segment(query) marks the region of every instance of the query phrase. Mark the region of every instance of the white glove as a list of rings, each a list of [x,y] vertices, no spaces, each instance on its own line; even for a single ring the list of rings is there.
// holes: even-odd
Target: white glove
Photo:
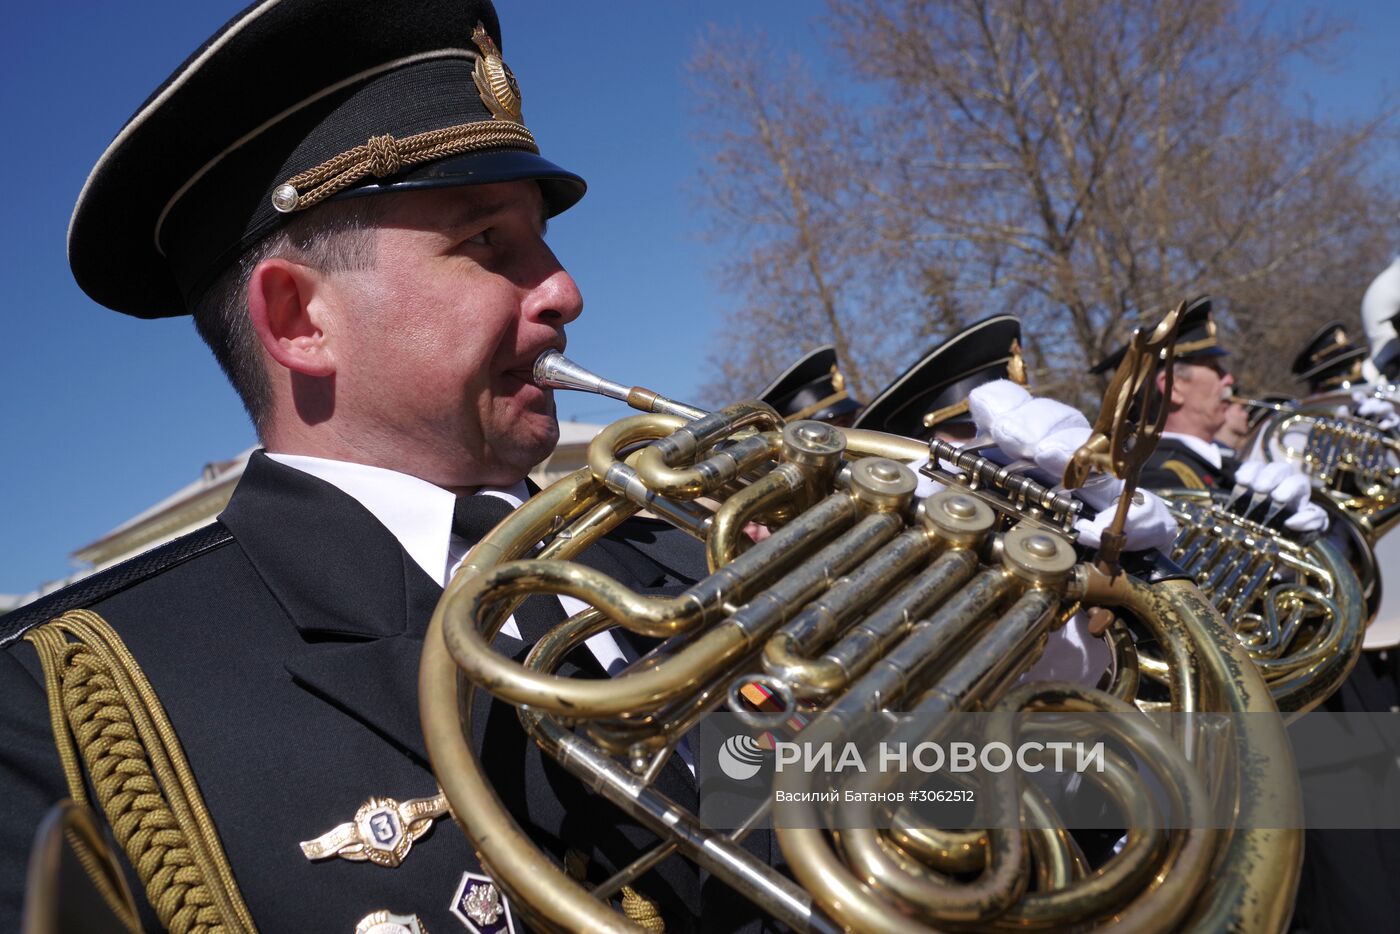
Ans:
[[[982,385],[972,390],[969,396],[969,411],[980,432],[986,432],[993,423],[1003,416],[1032,398],[1025,388],[1009,380],[997,380]]]
[[[1299,470],[1294,470],[1275,486],[1270,492],[1271,498],[1277,503],[1292,511],[1297,511],[1307,504],[1311,494],[1311,484],[1309,478]]]
[[[1026,401],[1008,410],[1002,411],[988,422],[976,421],[980,432],[989,434],[1000,449],[1013,458],[1035,459],[1040,442],[1052,434],[1068,429],[1090,427],[1087,419],[1076,409],[1052,399],[1027,397]],[[1003,380],[973,389],[972,396],[988,386],[997,387]]]
[[[1268,462],[1256,460],[1243,462],[1235,473],[1236,482],[1258,493],[1271,494],[1273,490],[1291,476],[1298,473],[1297,469],[1283,461]]]
[[[1149,491],[1137,490],[1143,501],[1130,505],[1124,528],[1126,538],[1124,549],[1130,551],[1156,549],[1169,552],[1179,530],[1176,522],[1163,500]],[[1079,519],[1074,526],[1079,532],[1079,543],[1096,549],[1100,544],[1102,535],[1111,523],[1116,513],[1118,498],[1116,494],[1106,508],[1102,508],[1093,519]],[[1110,477],[1101,478],[1110,481],[1121,491],[1123,481]]]
[[[1391,402],[1358,392],[1353,392],[1353,399],[1356,406],[1355,414],[1361,417],[1375,421],[1380,428],[1388,430],[1400,424],[1400,416],[1397,412],[1395,405]]]
[[[1311,502],[1307,502],[1297,509],[1284,523],[1285,528],[1293,531],[1304,532],[1318,532],[1325,531],[1330,523],[1328,515],[1322,508]]]
[[[1003,380],[980,385],[970,393],[969,408],[980,433],[989,434],[1001,449],[1011,457],[1029,459],[1056,478],[1061,476],[1071,456],[1092,434],[1088,420],[1077,409],[1048,398],[1033,398],[1022,386]],[[1124,528],[1127,551],[1170,547],[1178,529],[1163,500],[1142,490],[1143,502],[1131,505]],[[1094,520],[1081,519],[1075,524],[1080,533],[1079,542],[1089,547],[1099,547],[1103,531],[1111,524],[1123,483],[1112,476],[1094,476],[1078,491],[1079,497],[1100,513]]]
[[[1092,429],[1086,424],[1079,426],[1072,426],[1054,430],[1041,439],[1033,453],[1033,458],[1040,467],[1056,477],[1061,477],[1075,451],[1086,442],[1092,433]]]
[[[1311,486],[1309,478],[1293,465],[1280,461],[1276,462],[1246,461],[1235,471],[1236,482],[1259,493],[1267,493],[1274,502],[1291,514],[1283,522],[1284,527],[1292,531],[1309,532],[1326,530],[1330,521],[1325,511],[1310,502]]]

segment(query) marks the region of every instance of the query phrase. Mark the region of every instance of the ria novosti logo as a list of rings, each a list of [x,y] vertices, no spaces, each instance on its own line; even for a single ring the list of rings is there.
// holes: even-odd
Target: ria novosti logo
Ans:
[[[765,750],[753,737],[741,734],[729,737],[720,747],[717,756],[721,771],[729,778],[738,781],[743,781],[753,778],[762,768]]]

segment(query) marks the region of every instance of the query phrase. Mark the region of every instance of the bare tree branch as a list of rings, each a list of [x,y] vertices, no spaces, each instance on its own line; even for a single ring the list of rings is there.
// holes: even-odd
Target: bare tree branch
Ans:
[[[1329,123],[1282,108],[1285,68],[1291,58],[1325,55],[1338,29],[1314,19],[1284,34],[1234,0],[943,0],[829,0],[826,22],[839,72],[814,81],[796,64],[763,63],[751,53],[766,46],[754,37],[711,37],[692,66],[712,157],[705,179],[713,229],[734,244],[723,280],[744,298],[716,358],[715,402],[756,389],[804,348],[832,341],[860,392],[870,392],[952,328],[1003,310],[1022,316],[1031,366],[1045,389],[1086,404],[1099,392],[1082,371],[1121,341],[1140,318],[1190,295],[1212,292],[1228,334],[1241,340],[1234,364],[1243,381],[1277,391],[1283,368],[1315,326],[1332,317],[1354,323],[1361,291],[1387,258],[1398,197],[1369,168],[1379,144],[1394,138],[1394,107],[1352,125]]]

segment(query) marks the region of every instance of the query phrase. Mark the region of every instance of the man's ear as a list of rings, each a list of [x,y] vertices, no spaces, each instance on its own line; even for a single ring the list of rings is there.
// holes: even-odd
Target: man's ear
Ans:
[[[280,365],[290,371],[313,377],[328,377],[335,373],[334,355],[321,321],[323,304],[317,300],[323,286],[316,272],[310,268],[282,258],[262,260],[253,270],[248,285],[247,307],[252,324],[266,352]]]
[[[1183,374],[1181,370],[1174,368],[1171,395],[1169,401],[1172,406],[1178,407],[1186,400],[1179,390],[1179,383],[1183,381]],[[1160,396],[1165,387],[1166,376],[1165,372],[1158,372],[1157,377],[1157,388]]]

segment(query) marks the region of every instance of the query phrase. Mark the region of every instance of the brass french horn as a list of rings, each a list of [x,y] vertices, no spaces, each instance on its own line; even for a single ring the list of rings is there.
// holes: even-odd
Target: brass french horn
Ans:
[[[637,931],[608,901],[657,860],[679,851],[793,930],[1071,929],[1112,921],[1131,930],[1281,930],[1289,917],[1301,859],[1301,831],[1258,828],[1263,810],[1297,811],[1300,791],[1278,717],[1241,737],[1243,766],[1221,768],[1188,731],[1161,730],[1127,698],[1076,684],[1021,681],[1050,635],[1083,605],[1134,619],[1162,645],[1171,710],[1277,714],[1268,689],[1232,632],[1194,586],[1181,580],[1149,583],[1108,562],[1085,561],[1074,547],[1075,500],[966,452],[872,432],[784,420],[762,403],[742,402],[709,414],[644,390],[610,383],[550,356],[537,364],[538,383],[598,389],[644,410],[600,432],[589,451],[589,464],[527,502],[474,548],[443,596],[427,634],[420,673],[420,709],[431,762],[456,820],[518,911],[543,930]],[[819,735],[845,716],[886,711],[1055,710],[1115,712],[1126,725],[1117,740],[1162,777],[1162,784],[1190,815],[1212,806],[1237,816],[1232,830],[1201,821],[1181,829],[1129,829],[1120,852],[1092,867],[1071,835],[1056,829],[941,831],[895,816],[892,830],[849,828],[834,837],[810,828],[779,826],[774,831],[792,876],[751,857],[734,833],[716,832],[660,793],[651,781],[691,726],[757,684]],[[590,890],[544,854],[502,806],[464,732],[476,693],[473,685],[516,707],[531,738],[603,800],[656,832],[657,848]],[[641,596],[569,558],[643,508],[702,539],[713,573],[675,598]],[[568,594],[591,606],[550,631],[521,665],[491,650],[491,640],[520,598],[535,593]],[[666,641],[623,673],[605,681],[563,678],[554,672],[565,652],[593,634],[615,626]],[[920,500],[911,463],[921,461],[947,488]],[[752,520],[771,526],[771,536],[750,545],[741,530]],[[1042,800],[1025,788],[1012,797],[1024,809],[1041,809]],[[1128,780],[1113,787],[1126,799],[1139,795]]]
[[[1181,528],[1170,554],[1210,600],[1260,670],[1280,710],[1298,714],[1316,708],[1341,685],[1359,658],[1366,626],[1375,610],[1368,605],[1359,574],[1334,542],[1325,538],[1297,540],[1232,509],[1237,494],[1224,490],[1159,490]],[[1163,660],[1143,651],[1136,662],[1145,676],[1160,683],[1166,671]],[[1362,560],[1370,555],[1370,547],[1363,541],[1350,543]],[[1343,524],[1337,534],[1347,534]]]
[[[1383,586],[1372,546],[1400,515],[1400,444],[1390,433],[1363,419],[1337,414],[1337,405],[1353,402],[1349,391],[1289,403],[1236,399],[1243,405],[1269,413],[1255,424],[1240,446],[1253,457],[1290,462],[1311,477],[1314,501],[1328,512],[1332,524],[1326,536],[1293,537],[1264,523],[1267,503],[1241,510],[1251,495],[1248,490],[1159,490],[1182,527],[1171,554],[1215,604],[1260,668],[1281,710],[1297,714],[1315,708],[1341,685],[1359,658],[1367,627],[1379,609]],[[1147,654],[1140,659],[1142,671],[1151,679],[1161,678],[1161,662]]]
[[[1366,419],[1338,412],[1339,407],[1352,405],[1351,391],[1342,390],[1284,403],[1241,398],[1234,400],[1249,408],[1268,413],[1254,425],[1241,443],[1241,449],[1263,459],[1287,461],[1304,471],[1333,505],[1358,526],[1372,544],[1400,521],[1400,436]]]

